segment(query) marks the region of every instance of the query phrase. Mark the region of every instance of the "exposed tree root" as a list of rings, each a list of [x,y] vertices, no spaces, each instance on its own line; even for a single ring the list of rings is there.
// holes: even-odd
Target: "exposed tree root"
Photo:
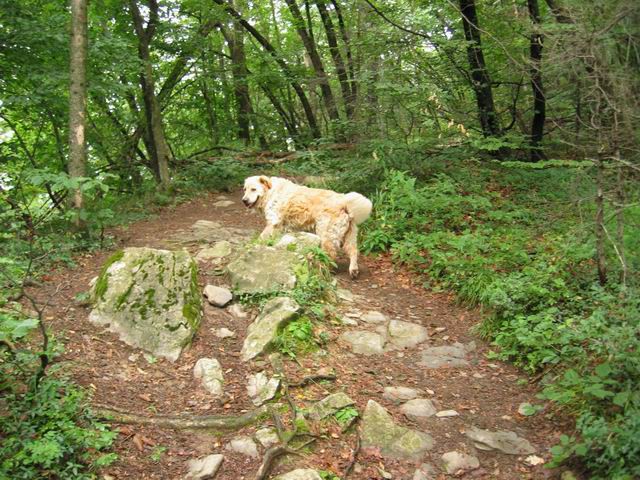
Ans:
[[[304,378],[298,382],[288,384],[289,389],[290,388],[303,387],[316,382],[325,380],[326,381],[336,381],[336,375],[311,375]]]
[[[94,410],[95,413],[104,419],[115,423],[149,425],[171,428],[181,430],[212,429],[223,430],[236,430],[255,422],[262,416],[268,413],[266,407],[261,407],[241,415],[218,416],[214,415],[196,416],[175,415],[159,416],[154,416],[150,417],[120,410],[116,407],[98,405]]]

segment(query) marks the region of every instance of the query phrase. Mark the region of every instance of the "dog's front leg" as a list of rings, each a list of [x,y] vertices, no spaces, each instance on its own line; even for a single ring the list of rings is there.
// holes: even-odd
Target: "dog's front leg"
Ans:
[[[260,235],[260,239],[264,240],[267,239],[272,236],[275,230],[276,226],[270,223],[268,223],[263,230]]]

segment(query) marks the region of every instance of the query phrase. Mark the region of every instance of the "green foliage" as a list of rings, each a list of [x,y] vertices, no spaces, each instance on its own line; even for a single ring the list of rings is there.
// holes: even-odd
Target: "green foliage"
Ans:
[[[317,345],[313,331],[313,325],[310,319],[304,315],[287,324],[279,333],[275,340],[274,345],[277,350],[293,359],[297,358],[298,355],[306,353],[315,349]]]
[[[632,478],[638,475],[637,466],[640,462],[639,426],[640,394],[636,386],[640,383],[640,340],[636,334],[640,321],[640,293],[635,285],[623,289],[613,284],[606,288],[595,286],[593,272],[594,244],[570,211],[553,211],[554,223],[544,223],[551,210],[533,212],[531,205],[558,200],[557,184],[563,179],[534,169],[521,169],[514,178],[515,164],[497,178],[495,170],[490,180],[485,169],[476,167],[459,182],[450,175],[435,173],[424,183],[403,172],[389,170],[375,198],[373,219],[366,226],[362,247],[369,252],[391,250],[394,259],[422,273],[431,287],[454,289],[462,302],[483,307],[485,319],[478,329],[496,345],[493,357],[511,361],[529,372],[544,370],[558,373],[556,377],[549,373],[542,397],[561,405],[576,416],[579,435],[564,438],[553,450],[556,465],[572,456],[581,459],[596,478]],[[533,185],[533,176],[538,176],[537,189],[521,190],[520,185]]]
[[[334,415],[339,424],[344,425],[342,426],[349,425],[359,416],[358,410],[354,407],[346,407],[339,410]]]
[[[183,195],[192,195],[197,192],[204,190],[215,191],[228,191],[241,185],[244,179],[254,173],[245,163],[229,158],[224,158],[213,161],[195,161],[188,164],[186,168],[180,170],[179,174],[173,183],[173,189]]]

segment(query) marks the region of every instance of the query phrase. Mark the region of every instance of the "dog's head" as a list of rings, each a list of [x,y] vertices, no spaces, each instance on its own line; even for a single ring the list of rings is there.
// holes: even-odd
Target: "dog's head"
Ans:
[[[268,191],[272,185],[270,179],[263,175],[261,176],[253,176],[246,179],[244,183],[244,194],[242,200],[245,205],[250,208],[256,206],[259,202],[265,198]]]

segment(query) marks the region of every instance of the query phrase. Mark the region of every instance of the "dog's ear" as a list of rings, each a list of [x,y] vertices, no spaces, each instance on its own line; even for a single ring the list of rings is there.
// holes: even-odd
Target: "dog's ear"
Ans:
[[[271,180],[266,176],[263,175],[259,177],[259,179],[260,183],[264,185],[267,189],[270,189],[272,186]]]

